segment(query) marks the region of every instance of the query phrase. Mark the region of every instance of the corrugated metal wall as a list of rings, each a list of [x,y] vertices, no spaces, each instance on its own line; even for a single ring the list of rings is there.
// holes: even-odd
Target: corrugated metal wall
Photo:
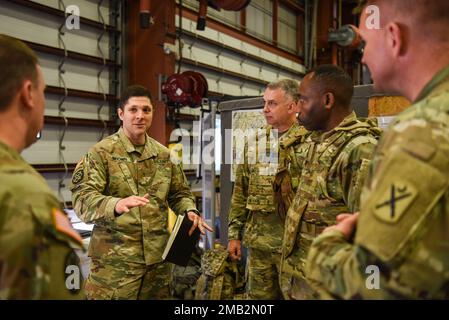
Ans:
[[[70,193],[67,189],[74,166],[87,151],[93,145],[104,135],[108,135],[115,127],[114,119],[116,98],[120,82],[121,49],[120,45],[121,33],[121,1],[79,0],[65,1],[55,0],[22,1],[2,0],[0,4],[0,32],[22,40],[31,46],[38,54],[47,86],[46,95],[45,125],[40,140],[21,154],[42,173],[50,185],[64,202],[70,201]],[[80,16],[78,30],[77,19],[72,13]]]

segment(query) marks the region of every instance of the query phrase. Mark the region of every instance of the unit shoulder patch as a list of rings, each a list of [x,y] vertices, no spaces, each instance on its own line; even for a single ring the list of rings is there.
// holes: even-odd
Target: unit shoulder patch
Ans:
[[[78,167],[74,173],[72,178],[72,182],[73,184],[77,184],[81,182],[83,180],[84,176],[84,169],[82,165]]]
[[[53,220],[56,230],[62,233],[67,235],[73,239],[77,242],[82,246],[82,239],[80,235],[73,229],[71,224],[67,216],[58,209],[57,208],[53,208],[52,210],[52,214]]]
[[[400,220],[400,219],[407,209],[415,199],[418,193],[416,188],[412,184],[408,183],[400,182],[392,183],[390,187],[386,189],[380,198],[382,200],[375,204],[374,213],[377,218],[384,222],[391,223],[395,223]]]

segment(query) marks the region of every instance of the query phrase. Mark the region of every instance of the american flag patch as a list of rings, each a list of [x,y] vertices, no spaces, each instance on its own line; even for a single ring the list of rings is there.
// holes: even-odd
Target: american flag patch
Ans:
[[[82,239],[80,235],[73,229],[71,224],[67,216],[59,210],[55,208],[52,209],[53,220],[56,227],[56,230],[69,236],[75,240],[82,245]]]

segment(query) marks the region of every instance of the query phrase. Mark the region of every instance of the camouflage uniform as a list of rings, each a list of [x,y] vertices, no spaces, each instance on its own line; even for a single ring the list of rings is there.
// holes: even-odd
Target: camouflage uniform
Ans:
[[[297,193],[287,214],[283,239],[281,288],[286,299],[309,299],[317,297],[308,286],[305,280],[304,271],[305,260],[312,241],[325,227],[335,224],[337,215],[341,213],[354,212],[358,210],[359,200],[362,184],[366,176],[372,154],[377,143],[377,139],[381,130],[369,122],[357,120],[354,112],[348,116],[336,127],[330,131],[324,132],[315,131],[310,134],[299,150],[299,156],[303,158],[301,178]]]
[[[162,263],[162,254],[169,236],[167,229],[168,213],[168,205],[178,214],[196,210],[193,196],[189,189],[181,166],[171,163],[169,150],[147,135],[144,147],[134,146],[120,128],[118,132],[97,143],[87,154],[77,166],[73,175],[71,188],[75,212],[85,222],[95,224],[89,247],[89,255],[92,259],[91,271],[86,284],[86,291],[88,298],[113,299],[146,299],[167,298],[169,294],[169,281],[172,264]],[[129,212],[117,216],[114,212],[116,203],[121,199],[132,195],[143,196],[149,193],[149,203],[145,206],[132,208]]]
[[[347,299],[354,298],[381,299],[404,298],[418,299],[422,298],[449,299],[449,240],[448,235],[449,205],[449,66],[438,74],[424,89],[412,107],[399,114],[381,140],[362,194],[360,215],[353,244],[346,241],[338,231],[329,232],[317,238],[313,244],[308,258],[307,273],[314,287],[320,288],[324,293]],[[369,289],[375,282],[368,278],[373,272],[369,265],[379,268],[380,289]]]
[[[278,164],[272,165],[258,162],[254,164],[243,163],[237,167],[236,177],[229,218],[228,238],[231,239],[241,240],[243,235],[243,245],[249,248],[247,267],[248,278],[247,283],[247,294],[249,299],[278,299],[282,297],[279,287],[279,266],[284,220],[276,211],[276,202],[274,197],[273,184],[278,168]],[[308,132],[296,123],[279,139],[279,148],[275,148],[279,155],[279,164],[289,167],[291,179],[292,188],[294,192],[298,186],[300,167],[297,161],[296,151]],[[250,146],[246,146],[245,162],[253,151]],[[267,150],[271,149],[267,138]],[[268,132],[271,126],[267,126]]]
[[[72,228],[69,220],[61,208],[58,200],[44,180],[15,150],[0,142],[0,291],[0,299],[82,299],[82,276],[78,257],[75,250],[83,250],[81,238]],[[73,292],[66,288],[74,288]]]

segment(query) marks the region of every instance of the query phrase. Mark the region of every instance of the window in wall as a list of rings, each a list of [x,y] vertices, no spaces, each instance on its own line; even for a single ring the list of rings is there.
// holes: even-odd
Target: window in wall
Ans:
[[[289,51],[296,53],[297,49],[297,20],[296,13],[290,9],[280,4],[278,14],[278,46]]]
[[[196,11],[198,11],[199,7],[199,2],[194,0],[183,0],[183,6],[185,6],[195,10]],[[176,3],[179,4],[180,4],[179,0],[176,0]]]
[[[246,9],[246,23],[247,33],[248,33],[263,40],[271,42],[273,38],[272,33],[272,11],[273,5],[272,0],[252,0]]]
[[[220,21],[233,27],[239,28],[240,26],[240,12],[223,10],[222,8],[219,12],[211,7],[208,8],[207,16],[211,17]]]
[[[207,12],[207,16],[212,18],[223,23],[236,28],[240,28],[240,12],[230,11],[221,9],[220,11],[216,10],[212,7],[208,6]],[[194,10],[194,11],[198,12],[199,8],[199,2],[196,0],[183,0],[183,4],[184,6]],[[178,5],[179,1],[177,0]],[[207,26],[207,21],[206,24]]]

